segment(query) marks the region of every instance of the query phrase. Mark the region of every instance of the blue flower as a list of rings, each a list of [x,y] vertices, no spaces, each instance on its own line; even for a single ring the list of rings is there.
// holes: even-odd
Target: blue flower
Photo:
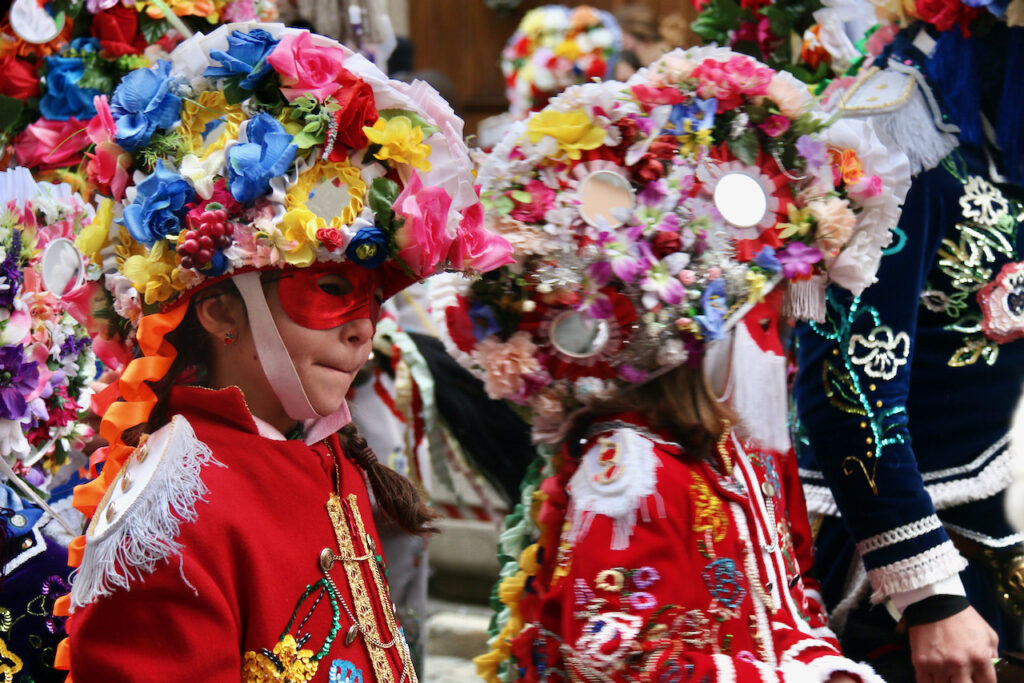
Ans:
[[[237,78],[239,87],[248,90],[253,90],[263,78],[273,71],[267,59],[279,41],[271,36],[266,30],[255,29],[247,33],[235,30],[228,38],[228,51],[212,50],[210,54],[211,59],[219,61],[221,66],[208,67],[203,75],[208,78]]]
[[[168,129],[177,122],[180,116],[181,98],[169,91],[171,63],[166,61],[159,61],[155,67],[148,69],[140,69],[130,72],[116,88],[110,102],[110,109],[116,124],[115,140],[119,146],[128,151],[134,151],[148,144],[156,128]]]
[[[491,335],[499,332],[500,328],[492,308],[486,304],[478,301],[471,304],[469,310],[469,317],[472,323],[474,336],[477,341],[481,341]]]
[[[40,111],[44,118],[51,120],[65,121],[70,118],[89,119],[97,114],[92,98],[102,93],[94,88],[82,88],[77,85],[85,73],[85,65],[82,59],[75,57],[51,56],[46,58],[47,70],[46,81],[46,93],[39,102]]]
[[[270,180],[282,175],[289,167],[297,152],[297,145],[292,143],[292,137],[276,119],[265,113],[261,113],[250,119],[245,129],[245,136],[249,142],[241,142],[231,147],[228,153],[228,171],[229,189],[232,195],[238,201],[245,204],[269,192]]]
[[[776,257],[774,249],[766,245],[762,249],[753,260],[754,264],[773,274],[777,273],[782,269],[782,265]]]
[[[137,185],[137,194],[133,203],[124,208],[123,219],[129,232],[134,239],[149,246],[163,238],[176,235],[180,232],[184,217],[188,210],[186,205],[195,199],[195,193],[192,187],[182,176],[165,168],[162,162],[158,162],[154,172]]]
[[[710,282],[702,294],[700,301],[704,314],[696,316],[696,320],[699,325],[706,340],[711,341],[716,340],[722,337],[722,330],[725,320],[725,315],[727,311],[725,286],[722,279],[717,279]]]
[[[697,99],[691,104],[677,104],[673,106],[665,125],[662,134],[681,135],[711,128],[714,124],[715,113],[717,106],[717,100],[712,98],[707,100]],[[687,119],[691,121],[691,128],[687,131],[685,123]]]
[[[0,418],[11,420],[22,420],[28,413],[28,405],[24,397],[36,390],[39,380],[39,369],[37,363],[25,360],[24,345],[0,347]]]
[[[345,252],[348,259],[357,264],[367,268],[375,268],[382,264],[387,258],[389,253],[387,246],[388,239],[382,231],[374,225],[359,229],[351,241]]]

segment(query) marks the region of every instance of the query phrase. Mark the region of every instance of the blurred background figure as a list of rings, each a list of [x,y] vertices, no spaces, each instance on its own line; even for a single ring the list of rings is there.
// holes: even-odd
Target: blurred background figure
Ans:
[[[651,6],[643,4],[627,4],[614,10],[613,14],[618,22],[622,32],[622,52],[615,68],[614,76],[616,80],[625,80],[642,67],[649,65],[666,52],[679,47],[688,47],[698,43],[696,36],[690,31],[688,22],[680,12],[673,12],[660,17]]]

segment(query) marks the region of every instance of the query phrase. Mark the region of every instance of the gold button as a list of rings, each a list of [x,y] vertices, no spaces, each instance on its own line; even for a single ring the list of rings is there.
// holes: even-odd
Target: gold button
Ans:
[[[860,426],[862,429],[867,428],[867,424],[866,422],[862,422],[861,421]]]
[[[357,625],[353,624],[347,631],[345,637],[345,646],[351,646],[355,640],[358,634],[359,629]]]
[[[139,463],[144,462],[148,454],[148,444],[143,444],[136,449],[136,458]]]
[[[122,492],[125,492],[131,487],[132,481],[130,473],[126,470],[122,476],[121,481],[120,487]]]
[[[109,523],[113,522],[113,521],[116,516],[116,512],[115,507],[111,502],[107,506],[105,514],[106,520]]]
[[[319,563],[321,570],[325,572],[331,569],[335,560],[333,552],[330,548],[324,548],[321,552],[319,558]]]
[[[869,390],[872,391],[876,391],[877,388],[875,384],[870,384],[869,386]]]
[[[873,443],[873,439],[870,437],[869,436],[866,440],[866,443],[870,445],[871,444]]]
[[[376,550],[375,543],[373,539],[368,532],[364,536],[365,545],[369,550],[372,554]]]
[[[761,486],[762,491],[766,497],[773,497],[775,494],[775,489],[773,485],[769,482],[764,482]]]

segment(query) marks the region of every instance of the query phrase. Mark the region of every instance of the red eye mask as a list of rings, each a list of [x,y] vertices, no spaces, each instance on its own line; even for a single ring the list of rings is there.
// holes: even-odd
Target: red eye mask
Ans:
[[[368,319],[375,325],[379,314],[380,302],[377,292],[379,285],[374,271],[350,264],[333,264],[329,266],[286,270],[278,282],[278,294],[283,309],[293,322],[309,329],[322,330],[331,329],[346,323],[361,319]]]

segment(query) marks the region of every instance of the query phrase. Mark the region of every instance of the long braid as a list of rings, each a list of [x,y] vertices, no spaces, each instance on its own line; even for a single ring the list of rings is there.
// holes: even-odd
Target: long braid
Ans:
[[[378,506],[395,524],[408,533],[421,535],[438,531],[430,524],[438,515],[426,505],[416,487],[410,480],[378,461],[376,455],[353,423],[349,423],[339,431],[339,439],[344,454],[365,472],[369,481]]]

